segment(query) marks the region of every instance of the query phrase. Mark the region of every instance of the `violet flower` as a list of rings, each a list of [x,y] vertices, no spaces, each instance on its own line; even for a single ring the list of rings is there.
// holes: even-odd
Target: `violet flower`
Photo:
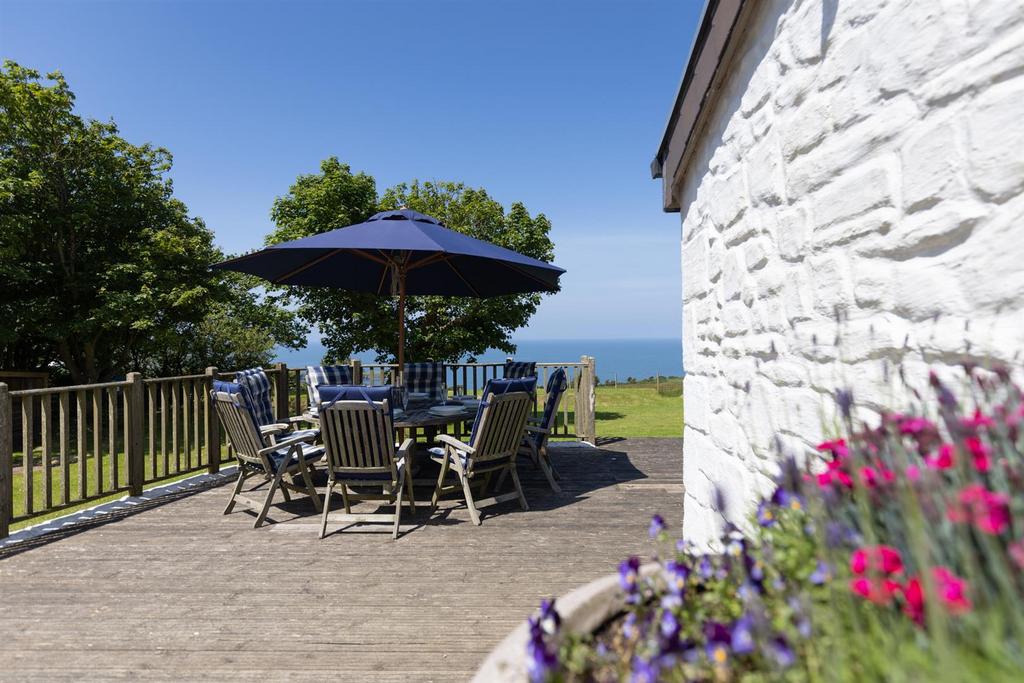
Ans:
[[[665,529],[665,523],[663,517],[656,513],[651,519],[649,530],[649,537],[653,539],[658,537]]]
[[[626,594],[626,600],[627,604],[637,604],[639,601],[639,577],[638,572],[640,564],[639,558],[635,556],[631,557],[619,564],[619,584]]]

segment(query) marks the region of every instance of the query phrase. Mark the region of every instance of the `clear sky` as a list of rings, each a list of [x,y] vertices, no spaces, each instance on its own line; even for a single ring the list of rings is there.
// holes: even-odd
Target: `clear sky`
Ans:
[[[63,70],[83,115],[116,121],[127,140],[161,145],[173,152],[175,193],[215,231],[217,242],[231,252],[257,247],[271,228],[269,210],[275,197],[285,193],[298,174],[317,171],[320,160],[332,154],[375,177],[380,189],[413,178],[455,180],[484,187],[506,207],[516,200],[552,219],[557,264],[567,269],[561,293],[547,298],[521,338],[679,337],[680,332],[679,217],[660,211],[660,184],[648,176],[703,4],[700,0],[541,1],[457,0],[297,2],[97,1],[0,0],[0,55],[44,72]]]

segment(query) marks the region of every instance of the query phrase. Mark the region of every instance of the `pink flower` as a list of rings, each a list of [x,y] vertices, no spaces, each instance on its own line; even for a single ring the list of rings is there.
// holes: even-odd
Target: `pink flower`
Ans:
[[[951,614],[961,614],[968,611],[972,608],[972,603],[967,597],[967,586],[965,581],[947,568],[939,566],[932,569],[936,585],[937,592],[944,605]]]
[[[889,579],[875,580],[864,577],[852,579],[849,584],[850,590],[854,593],[876,604],[884,605],[890,603],[893,597],[901,588],[899,583]]]
[[[1010,521],[1009,500],[1006,495],[988,490],[979,484],[971,484],[960,491],[957,502],[948,509],[947,516],[951,521],[962,523],[971,523],[979,530],[988,534],[1000,534],[1009,528]]]
[[[968,437],[963,441],[972,457],[975,468],[980,472],[987,472],[990,468],[990,459],[991,449],[977,437]]]
[[[923,625],[924,611],[924,594],[918,577],[913,577],[902,587],[902,591],[904,598],[904,613],[918,625]]]
[[[1008,545],[1008,551],[1011,558],[1018,568],[1024,569],[1024,539],[1020,539]]]
[[[954,446],[949,443],[943,443],[936,454],[929,455],[925,459],[925,463],[929,468],[939,470],[944,470],[952,468],[954,461]]]
[[[962,426],[970,430],[976,430],[981,427],[991,427],[995,425],[995,421],[990,417],[983,414],[980,410],[976,409],[972,417],[960,419]]]
[[[850,563],[851,572],[859,577],[869,571],[882,573],[886,575],[901,574],[904,568],[902,558],[898,550],[890,546],[880,545],[856,550],[851,554]]]
[[[849,450],[844,438],[837,439],[823,442],[817,445],[817,450],[831,453],[834,458],[841,459],[848,457]]]
[[[915,436],[924,433],[932,433],[937,432],[937,427],[934,423],[927,419],[922,417],[905,417],[900,420],[899,425],[900,433]]]
[[[915,465],[910,465],[905,469],[905,474],[908,480],[912,482],[916,482],[920,480],[921,472],[919,467]]]

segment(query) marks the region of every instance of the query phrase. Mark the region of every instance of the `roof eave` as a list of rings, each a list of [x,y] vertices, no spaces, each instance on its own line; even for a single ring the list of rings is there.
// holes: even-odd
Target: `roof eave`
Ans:
[[[720,66],[726,58],[730,40],[737,31],[741,12],[749,0],[705,0],[700,22],[692,44],[677,93],[656,155],[651,164],[652,178],[663,180],[663,211],[676,213],[680,208],[674,189],[677,183],[677,172],[691,145],[694,131],[712,100],[708,95],[720,76]]]

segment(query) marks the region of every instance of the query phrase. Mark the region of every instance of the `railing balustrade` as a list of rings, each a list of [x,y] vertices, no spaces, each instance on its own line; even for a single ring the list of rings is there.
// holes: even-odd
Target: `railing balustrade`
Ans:
[[[0,382],[0,539],[9,535],[10,526],[121,493],[139,495],[147,484],[202,471],[217,472],[231,457],[229,445],[223,442],[219,425],[208,395],[214,378],[231,378],[237,373],[208,368],[204,374],[143,379],[139,373],[129,373],[123,381],[74,386],[12,390]],[[538,392],[535,410],[542,410],[548,376],[558,367],[566,370],[569,386],[556,425],[555,438],[575,438],[593,443],[596,438],[594,426],[595,359],[586,355],[577,363],[538,363]],[[266,370],[272,380],[274,404],[278,415],[302,415],[308,407],[304,368],[289,368],[281,362]],[[480,395],[488,379],[502,376],[504,363],[446,363],[447,386],[453,395]],[[375,386],[392,382],[397,365],[353,362],[354,382]]]

